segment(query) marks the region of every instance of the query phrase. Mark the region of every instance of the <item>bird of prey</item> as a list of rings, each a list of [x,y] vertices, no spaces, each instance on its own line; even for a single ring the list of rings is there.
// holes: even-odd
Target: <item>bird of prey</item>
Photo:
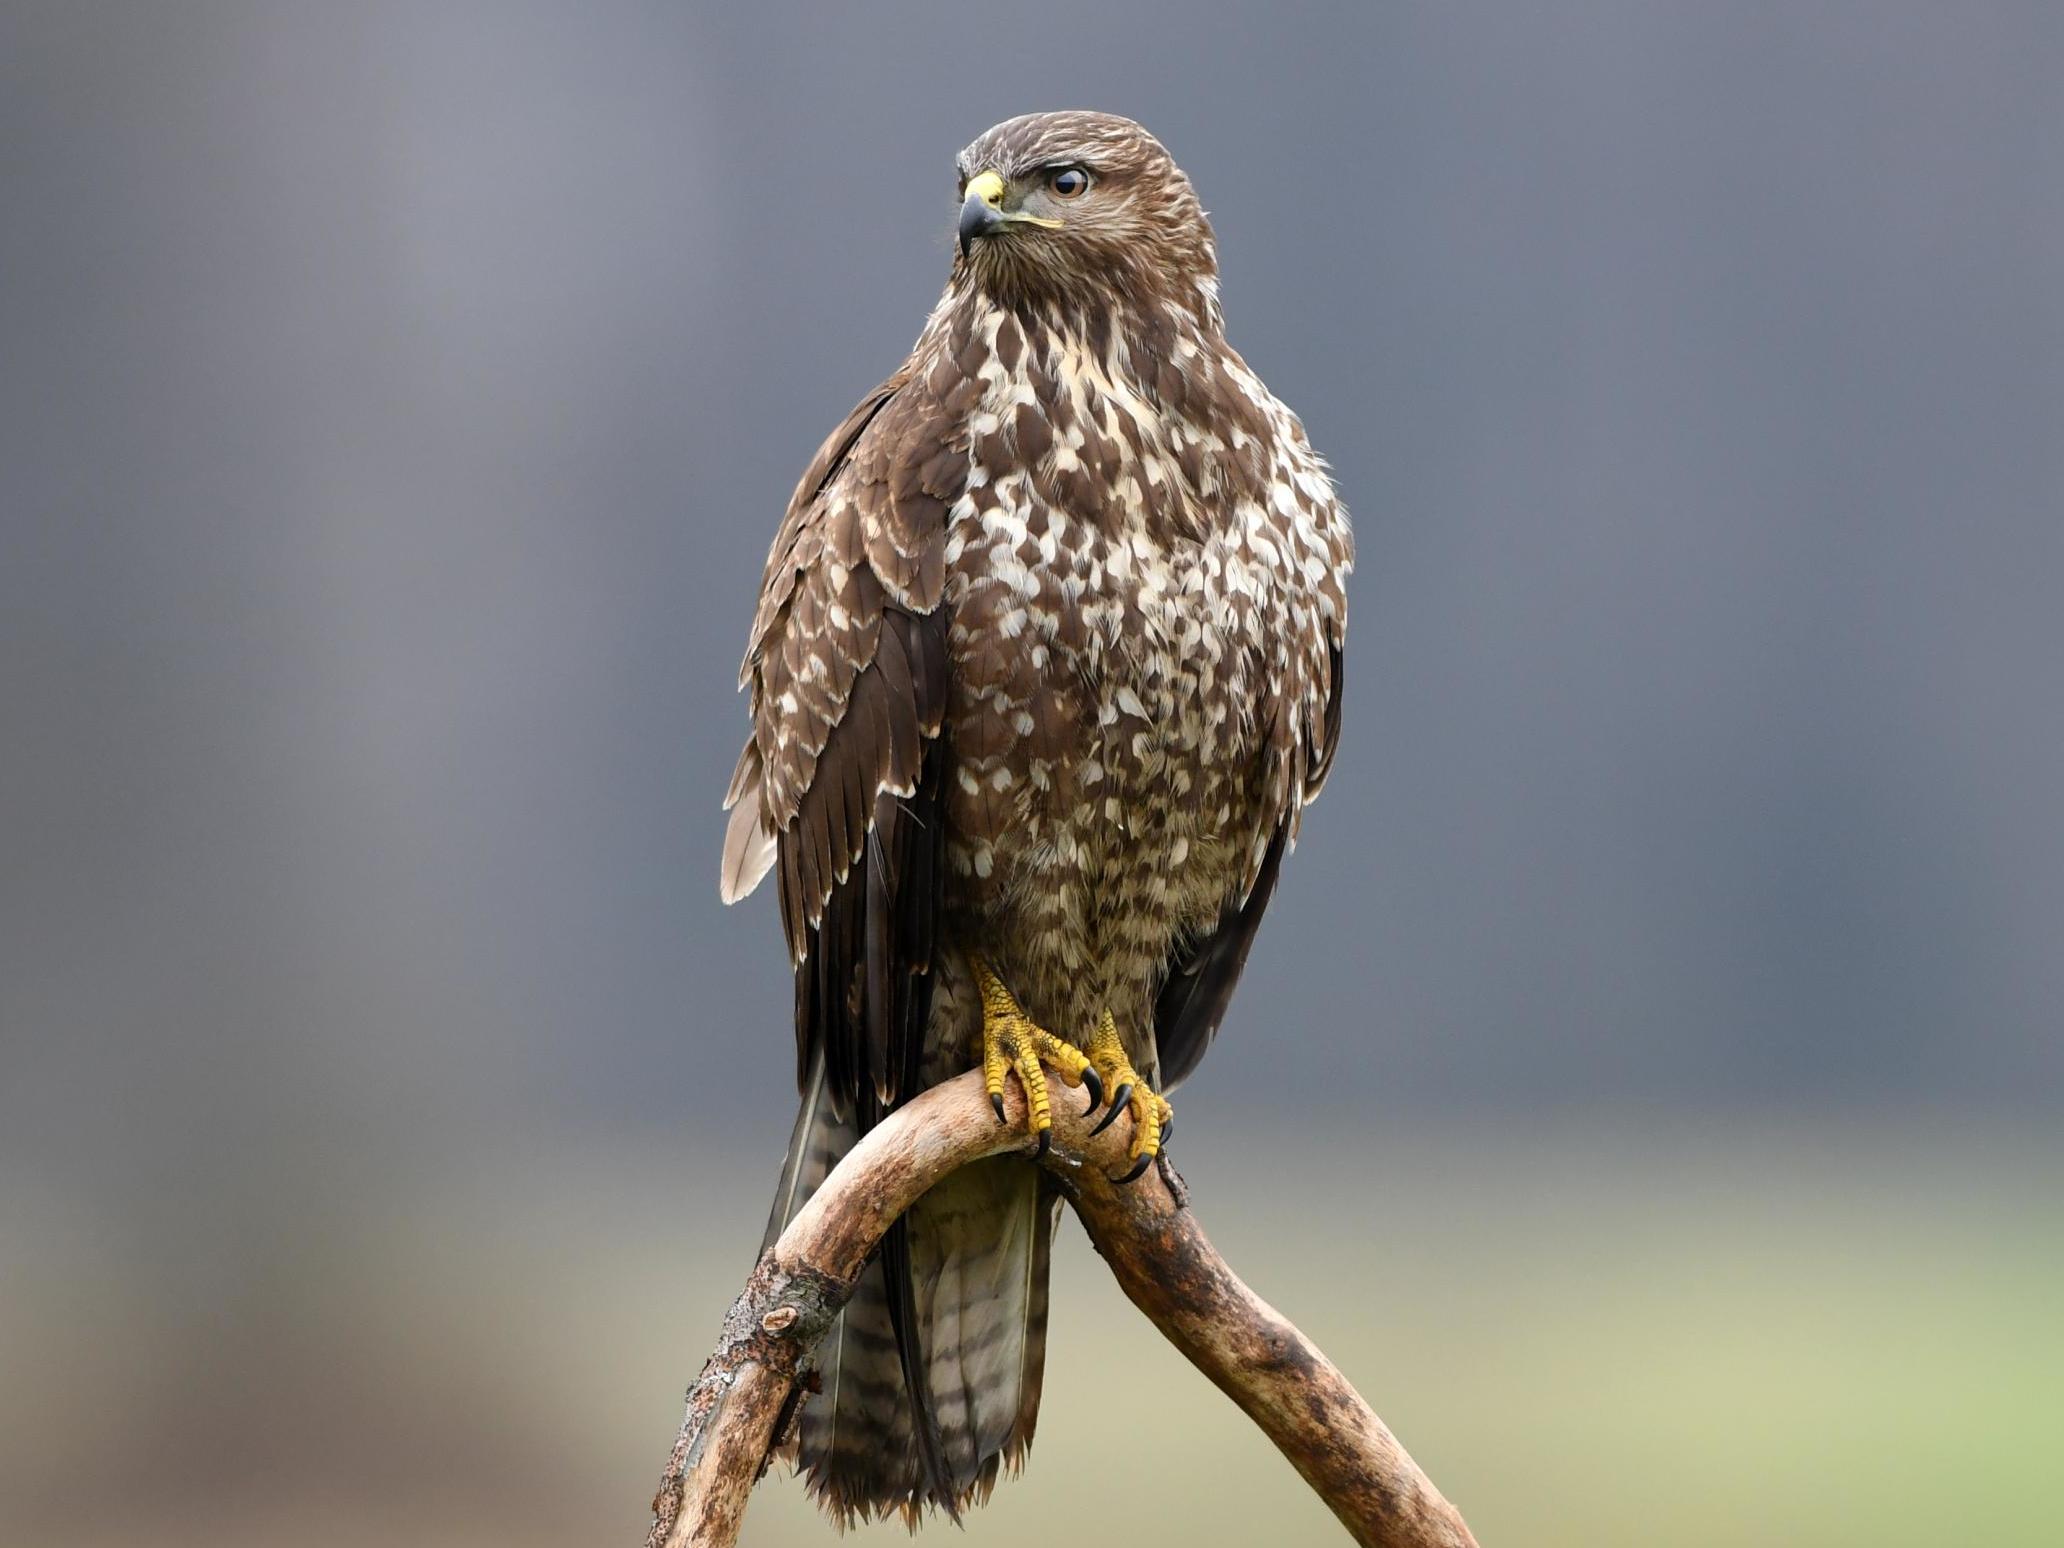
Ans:
[[[924,1088],[979,1065],[1001,1119],[1006,1081],[1022,1082],[1039,1151],[1065,1087],[1130,1118],[1132,1176],[1150,1166],[1171,1132],[1167,1092],[1193,1070],[1219,1026],[1302,813],[1325,781],[1339,737],[1351,528],[1304,428],[1225,340],[1214,235],[1187,176],[1139,124],[1098,112],[1018,116],[987,131],[959,154],[957,248],[946,287],[908,358],[833,430],[802,476],[771,546],[744,664],[753,727],[730,786],[721,885],[728,903],[774,871],[791,959],[801,1107],[768,1230],[770,1241],[863,1132]],[[1050,1249],[1060,1198],[1028,1154],[970,1166],[934,1188],[886,1237],[876,1263],[820,1347],[795,1439],[813,1494],[840,1521],[938,1508],[957,1516],[1030,1446],[1042,1387]]]

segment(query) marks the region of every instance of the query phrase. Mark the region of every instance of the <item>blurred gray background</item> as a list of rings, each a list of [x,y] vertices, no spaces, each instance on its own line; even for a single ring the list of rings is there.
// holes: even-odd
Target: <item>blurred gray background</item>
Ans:
[[[717,905],[718,802],[746,724],[733,679],[766,546],[799,468],[844,409],[902,358],[947,270],[954,151],[992,121],[1036,107],[1095,106],[1141,118],[1191,172],[1219,228],[1230,335],[1330,456],[1358,523],[1345,743],[1211,1060],[1182,1094],[1182,1163],[1235,1264],[1327,1341],[1490,1543],[1767,1542],[2056,1541],[2064,1508],[2033,1480],[2061,1439],[2064,1072],[2064,11],[2046,3],[853,6],[4,2],[0,41],[0,1532],[12,1542],[320,1542],[633,1541],[687,1380],[752,1252],[793,1107],[787,982],[772,906]],[[1135,1543],[1330,1539],[1284,1466],[1127,1313],[1070,1241],[1040,1450],[969,1538],[1034,1542],[1071,1479],[1151,1492],[1096,1514]],[[748,1541],[826,1538],[785,1480],[766,1486]],[[1917,1460],[1982,1484],[1982,1522],[1908,1487]],[[1268,1197],[1287,1175],[1312,1178],[1309,1209]]]

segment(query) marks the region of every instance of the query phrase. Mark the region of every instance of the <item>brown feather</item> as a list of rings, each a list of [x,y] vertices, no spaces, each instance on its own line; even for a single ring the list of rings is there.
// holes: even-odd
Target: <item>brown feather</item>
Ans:
[[[1067,113],[1012,119],[963,152],[963,167],[1025,181],[1063,160],[1091,166],[1095,188],[1058,233],[1021,231],[965,253],[908,363],[850,413],[806,469],[770,551],[744,670],[755,731],[732,788],[763,811],[796,967],[795,1032],[804,1106],[776,1214],[793,1206],[880,1115],[976,1056],[979,1018],[958,947],[979,947],[1042,1022],[1077,1037],[1110,1008],[1140,1070],[1163,1089],[1193,1069],[1221,1022],[1303,810],[1329,772],[1340,736],[1341,661],[1352,537],[1304,431],[1224,340],[1211,232],[1186,178],[1144,130],[1106,115]],[[978,1501],[1031,1440],[1041,1382],[1053,1197],[1020,1161],[952,1178],[903,1218],[820,1356],[826,1382],[802,1412],[799,1452],[814,1491],[844,1517]],[[755,825],[735,816],[726,836],[725,886],[759,863]]]
[[[778,845],[762,821],[758,787],[756,783],[750,790],[748,799],[742,799],[733,806],[728,820],[721,858],[720,879],[720,898],[727,905],[735,903],[755,890],[775,862]]]

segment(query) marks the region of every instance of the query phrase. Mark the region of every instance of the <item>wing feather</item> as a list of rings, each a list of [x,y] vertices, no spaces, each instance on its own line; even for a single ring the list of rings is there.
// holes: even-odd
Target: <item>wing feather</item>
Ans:
[[[1326,679],[1320,691],[1325,695],[1315,718],[1307,712],[1299,755],[1305,771],[1300,786],[1289,794],[1269,838],[1253,880],[1242,895],[1228,899],[1215,928],[1178,953],[1156,998],[1155,1017],[1160,1089],[1169,1090],[1193,1071],[1214,1037],[1227,1010],[1277,882],[1282,859],[1294,835],[1303,806],[1316,797],[1329,771],[1340,739],[1344,690],[1344,657],[1337,633],[1326,638]]]
[[[1192,944],[1176,961],[1156,998],[1155,1013],[1159,1090],[1169,1091],[1192,1072],[1214,1037],[1232,997],[1275,885],[1289,834],[1288,822],[1276,827],[1265,852],[1257,878],[1244,897],[1228,903],[1215,930]]]
[[[751,693],[754,733],[733,780],[722,882],[726,899],[743,895],[770,868],[778,871],[783,923],[794,964],[798,1084],[864,1131],[916,1091],[924,1059],[945,866],[947,610],[944,604],[945,518],[966,477],[964,419],[905,371],[862,400],[805,471],[771,551],[742,676]],[[900,1220],[885,1237],[881,1257],[920,1450],[941,1499],[952,1499],[916,1320],[908,1237]]]

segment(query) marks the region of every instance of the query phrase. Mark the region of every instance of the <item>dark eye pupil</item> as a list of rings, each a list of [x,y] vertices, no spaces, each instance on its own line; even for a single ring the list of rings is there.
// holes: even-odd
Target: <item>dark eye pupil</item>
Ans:
[[[1055,173],[1051,180],[1051,186],[1054,192],[1064,197],[1072,197],[1081,193],[1086,189],[1088,182],[1086,174],[1078,168],[1068,168]]]

